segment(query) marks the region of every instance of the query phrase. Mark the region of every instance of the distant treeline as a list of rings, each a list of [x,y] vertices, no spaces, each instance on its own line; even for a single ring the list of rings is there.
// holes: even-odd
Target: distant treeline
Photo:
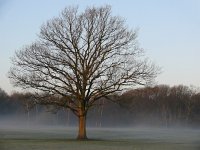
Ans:
[[[126,92],[121,95],[114,95],[110,96],[108,100],[106,99],[102,99],[96,103],[96,107],[90,110],[88,116],[88,125],[98,127],[109,126],[113,126],[117,127],[122,126],[147,125],[156,126],[165,126],[167,127],[179,125],[188,126],[193,126],[198,127],[200,124],[200,92],[199,92],[193,88],[181,85],[172,87],[165,85],[157,85],[159,86],[141,88],[130,90]],[[51,106],[44,106],[36,104],[31,93],[14,93],[9,95],[0,88],[0,118],[11,117],[16,116],[24,118],[27,122],[43,123],[51,125],[73,125],[76,123],[76,119],[70,111],[59,107]]]
[[[135,123],[140,122],[147,122],[153,125],[155,124],[164,126],[183,125],[200,125],[200,93],[191,88],[182,85],[170,87],[166,85],[158,85],[160,86],[142,88],[129,91],[120,96],[120,100],[119,102],[122,107],[128,109],[131,113],[133,119]]]

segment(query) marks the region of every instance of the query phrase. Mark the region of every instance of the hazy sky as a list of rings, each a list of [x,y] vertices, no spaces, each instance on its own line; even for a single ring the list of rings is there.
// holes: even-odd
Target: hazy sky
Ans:
[[[14,90],[7,77],[7,73],[11,65],[10,59],[14,54],[15,51],[32,42],[36,39],[41,25],[46,21],[59,14],[65,7],[70,6],[78,5],[81,11],[88,6],[99,6],[107,4],[112,6],[113,15],[118,15],[124,17],[129,28],[136,29],[134,28],[139,28],[139,39],[140,46],[146,50],[146,55],[157,64],[162,67],[162,74],[160,74],[156,80],[160,84],[164,84],[175,85],[179,84],[200,86],[200,0],[0,0],[0,87],[9,93]]]

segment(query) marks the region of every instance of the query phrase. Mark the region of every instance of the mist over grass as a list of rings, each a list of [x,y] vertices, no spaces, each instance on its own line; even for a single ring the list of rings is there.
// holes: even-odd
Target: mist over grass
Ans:
[[[56,149],[63,150],[69,149],[72,150],[103,150],[170,150],[200,150],[200,129],[182,126],[174,127],[170,127],[148,126],[141,122],[136,125],[130,126],[128,127],[121,124],[109,124],[108,126],[102,125],[102,127],[96,126],[95,122],[89,122],[90,124],[87,129],[88,133],[87,133],[89,140],[87,141],[78,141],[76,140],[78,128],[75,119],[73,124],[71,115],[71,124],[67,124],[67,120],[59,123],[58,114],[50,113],[45,113],[41,116],[37,116],[36,119],[34,115],[28,119],[26,112],[24,115],[11,115],[0,117],[0,150],[20,150],[24,149],[29,150],[58,150]]]
[[[22,127],[11,128],[7,128],[0,129],[0,150],[19,150],[23,149],[30,150],[46,150],[44,149],[53,150],[57,149],[61,150],[68,149],[73,150],[77,150],[81,149],[86,150],[91,150],[93,149],[98,150],[102,149],[107,150],[199,150],[200,146],[200,129],[173,128],[169,129],[163,128],[138,127],[128,128],[88,128],[88,134],[91,140],[85,141],[79,141],[75,140],[76,134],[76,128],[72,127],[64,127],[56,126],[52,127],[48,126],[40,126],[42,127],[20,128]]]

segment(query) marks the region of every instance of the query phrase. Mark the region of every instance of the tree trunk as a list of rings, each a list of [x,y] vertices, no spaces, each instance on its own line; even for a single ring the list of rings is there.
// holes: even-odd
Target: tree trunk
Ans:
[[[86,115],[82,115],[80,116],[79,117],[79,130],[77,139],[80,140],[86,140],[87,139],[86,130]]]

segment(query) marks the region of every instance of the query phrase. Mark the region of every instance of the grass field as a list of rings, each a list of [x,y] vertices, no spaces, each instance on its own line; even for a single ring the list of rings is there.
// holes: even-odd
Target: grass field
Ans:
[[[25,129],[19,128],[15,129],[1,128],[0,131],[0,150],[200,150],[200,130],[184,129],[163,129],[143,128],[121,129],[111,129],[107,128],[99,129],[88,129],[88,136],[92,139],[88,141],[76,141],[76,128],[45,128]]]

